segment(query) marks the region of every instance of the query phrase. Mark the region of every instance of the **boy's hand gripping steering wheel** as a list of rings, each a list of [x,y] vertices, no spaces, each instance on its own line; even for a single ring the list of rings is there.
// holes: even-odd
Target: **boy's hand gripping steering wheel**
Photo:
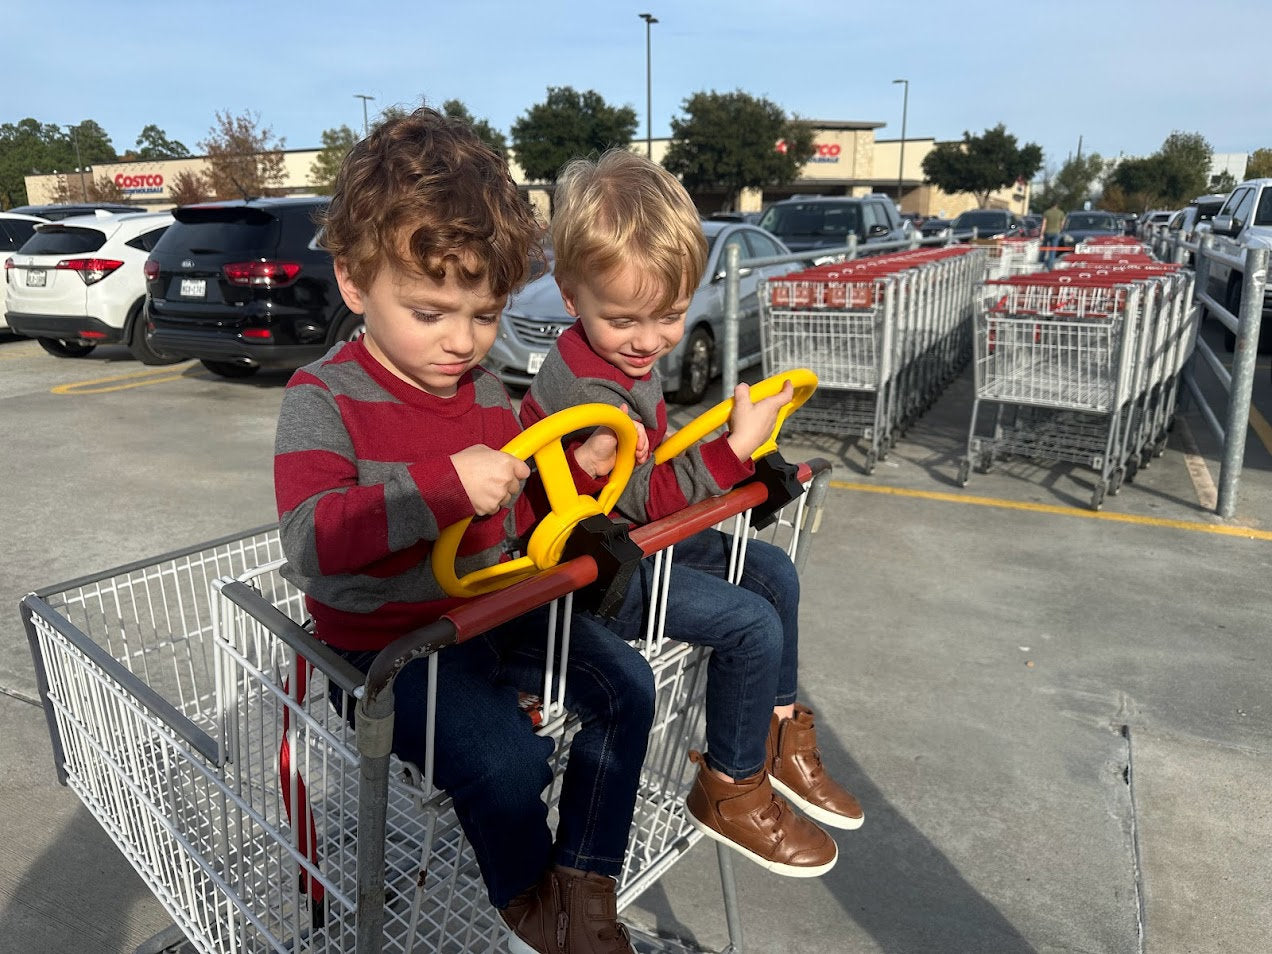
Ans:
[[[499,590],[558,563],[572,530],[587,517],[611,512],[634,470],[637,434],[634,422],[626,413],[609,404],[593,403],[565,409],[534,424],[506,444],[501,450],[524,461],[534,457],[552,511],[540,520],[529,539],[525,556],[468,573],[462,579],[455,573],[459,544],[472,518],[466,518],[444,529],[433,546],[431,557],[433,575],[448,596],[471,597]],[[595,498],[577,493],[561,440],[571,433],[599,426],[609,427],[618,437],[616,462],[604,488]]]

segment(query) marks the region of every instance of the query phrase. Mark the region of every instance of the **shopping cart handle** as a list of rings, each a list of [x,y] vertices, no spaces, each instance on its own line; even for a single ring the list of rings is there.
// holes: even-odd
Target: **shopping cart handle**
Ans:
[[[637,431],[629,415],[613,405],[594,403],[568,408],[539,421],[508,442],[501,450],[524,461],[533,456],[552,511],[538,521],[527,543],[525,556],[474,571],[460,578],[455,571],[460,541],[472,518],[466,518],[442,530],[431,552],[432,571],[441,588],[452,597],[470,597],[496,591],[559,563],[573,529],[589,517],[610,513],[634,470]],[[616,461],[605,486],[595,498],[577,492],[561,442],[568,434],[601,426],[610,428],[618,437]]]
[[[788,380],[794,387],[794,396],[779,412],[772,434],[752,455],[753,461],[777,450],[777,437],[787,418],[808,400],[817,387],[818,379],[814,372],[806,368],[798,368],[773,375],[751,386],[750,393],[752,400],[759,400],[779,394]],[[727,424],[733,411],[734,399],[729,397],[689,422],[664,440],[655,451],[655,463],[663,463],[678,455],[709,434]]]

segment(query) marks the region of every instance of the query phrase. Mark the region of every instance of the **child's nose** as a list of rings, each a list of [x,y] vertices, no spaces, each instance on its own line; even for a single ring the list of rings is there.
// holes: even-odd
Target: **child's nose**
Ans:
[[[451,327],[445,342],[446,346],[452,353],[463,355],[470,354],[474,346],[475,337],[470,321],[460,320],[451,323]]]

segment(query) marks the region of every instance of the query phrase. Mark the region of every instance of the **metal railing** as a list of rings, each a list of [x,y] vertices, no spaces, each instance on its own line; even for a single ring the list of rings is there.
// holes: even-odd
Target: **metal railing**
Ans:
[[[1269,253],[1266,249],[1247,248],[1239,257],[1214,248],[1214,235],[1205,232],[1198,242],[1175,236],[1159,234],[1150,237],[1156,252],[1166,260],[1182,262],[1192,253],[1196,275],[1194,301],[1235,335],[1231,372],[1208,343],[1198,335],[1193,358],[1184,366],[1183,382],[1210,430],[1223,445],[1216,511],[1219,516],[1230,519],[1235,513],[1250,418],[1252,392],[1267,276]],[[1217,262],[1240,274],[1240,281],[1229,285],[1223,303],[1209,294],[1210,267]],[[1210,402],[1197,380],[1198,361],[1207,366],[1222,389],[1226,407]],[[1229,309],[1235,303],[1238,312]]]

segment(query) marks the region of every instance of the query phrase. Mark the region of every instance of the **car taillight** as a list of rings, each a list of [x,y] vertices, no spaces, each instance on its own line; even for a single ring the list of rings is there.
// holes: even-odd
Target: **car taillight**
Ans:
[[[230,263],[223,266],[223,273],[229,282],[236,285],[254,287],[281,287],[291,284],[300,273],[301,267],[299,263],[280,261],[252,261],[250,262]]]
[[[88,258],[82,259],[70,259],[59,261],[54,267],[59,270],[70,270],[77,273],[85,285],[91,285],[103,279],[123,265],[123,261],[106,259]]]
[[[147,259],[143,267],[144,276],[147,281],[158,280],[160,272],[160,267],[158,262],[152,259]]]
[[[10,271],[15,267],[15,263],[13,257],[7,257],[4,264],[5,274],[5,279],[7,285],[10,280]]]

